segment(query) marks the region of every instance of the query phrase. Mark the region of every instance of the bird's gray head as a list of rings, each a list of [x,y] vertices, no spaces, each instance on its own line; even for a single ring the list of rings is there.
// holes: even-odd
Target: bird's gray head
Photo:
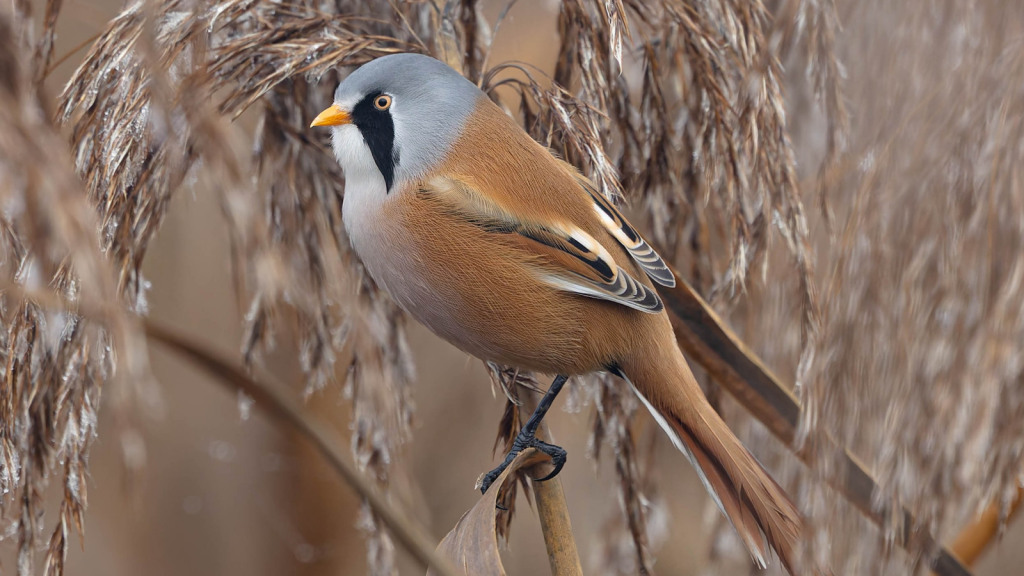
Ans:
[[[473,84],[447,65],[431,57],[415,54],[394,54],[371,61],[350,74],[336,89],[333,105],[313,120],[312,126],[332,126],[334,152],[349,181],[360,180],[382,185],[386,192],[390,192],[396,183],[420,177],[441,161],[484,94]]]

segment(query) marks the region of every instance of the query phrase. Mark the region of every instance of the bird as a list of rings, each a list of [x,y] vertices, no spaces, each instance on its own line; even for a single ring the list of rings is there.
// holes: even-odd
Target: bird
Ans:
[[[315,117],[310,126],[331,128],[331,146],[344,174],[343,224],[351,246],[371,278],[405,311],[440,337],[478,359],[558,376],[518,436],[504,463],[484,477],[483,492],[519,451],[531,446],[551,455],[556,475],[566,460],[566,451],[535,439],[536,428],[568,377],[603,371],[619,376],[634,391],[675,447],[689,459],[716,505],[731,522],[756,564],[766,567],[773,549],[786,569],[792,574],[803,517],[785,492],[735,436],[706,399],[678,345],[657,287],[673,287],[677,281],[666,262],[588,178],[529,136],[519,124],[472,82],[441,61],[421,54],[392,54],[367,62],[347,75],[336,88],[332,105]]]

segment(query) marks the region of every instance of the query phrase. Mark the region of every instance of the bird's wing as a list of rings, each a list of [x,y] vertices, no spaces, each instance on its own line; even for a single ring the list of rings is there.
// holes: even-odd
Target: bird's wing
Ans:
[[[655,313],[663,310],[663,303],[655,291],[633,277],[618,265],[605,248],[589,234],[570,223],[553,221],[532,221],[513,214],[465,182],[455,178],[438,176],[421,183],[416,193],[422,200],[434,202],[449,215],[492,233],[507,235],[509,242],[530,252],[529,264],[540,281],[556,289],[613,302],[647,313]]]
[[[602,224],[615,239],[629,252],[632,257],[653,281],[663,286],[674,287],[676,282],[673,274],[661,257],[636,231],[622,215],[596,188],[593,183],[577,172],[570,166],[576,179],[592,199],[594,208]]]

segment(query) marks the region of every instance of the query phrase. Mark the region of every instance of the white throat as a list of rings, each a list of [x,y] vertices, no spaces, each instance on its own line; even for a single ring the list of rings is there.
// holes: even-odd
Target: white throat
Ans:
[[[374,160],[370,151],[357,127],[350,124],[333,128],[332,143],[335,155],[344,172],[345,178],[345,195],[343,205],[343,221],[350,238],[356,235],[356,230],[361,222],[376,212],[387,197],[388,193],[384,179]]]
[[[332,140],[333,151],[344,172],[348,188],[352,184],[358,183],[360,188],[367,187],[380,188],[382,193],[386,191],[385,181],[373,158],[371,153],[358,128],[352,124],[337,126],[333,129]]]

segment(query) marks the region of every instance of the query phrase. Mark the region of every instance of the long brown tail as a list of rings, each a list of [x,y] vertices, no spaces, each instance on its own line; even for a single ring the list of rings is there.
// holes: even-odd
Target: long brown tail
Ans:
[[[792,501],[736,437],[706,400],[681,353],[673,347],[674,354],[668,354],[674,361],[668,365],[642,365],[622,366],[621,370],[633,386],[638,395],[678,449],[684,453],[696,469],[709,493],[734,526],[755,562],[765,568],[770,554],[768,546],[774,549],[788,572],[793,575],[796,546],[802,527],[802,517]]]

